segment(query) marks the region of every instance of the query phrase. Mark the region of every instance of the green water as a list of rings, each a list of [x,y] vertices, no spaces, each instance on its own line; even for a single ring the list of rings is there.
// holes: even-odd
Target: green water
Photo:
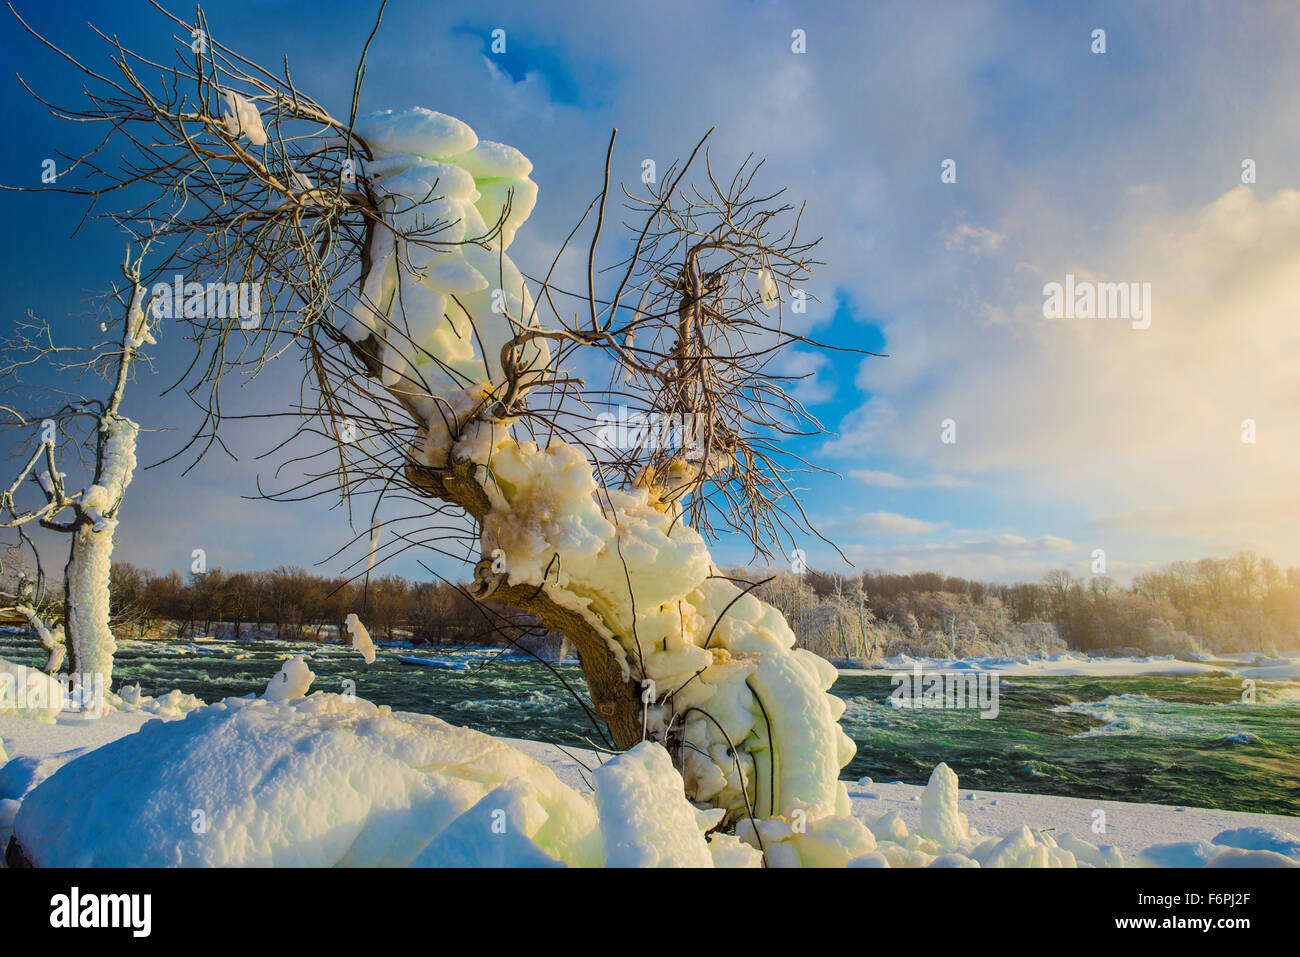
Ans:
[[[1258,704],[1240,705],[1241,681],[1227,676],[1095,678],[1005,678],[1000,681],[999,716],[985,721],[976,710],[898,709],[886,704],[894,685],[884,676],[842,676],[832,691],[847,702],[842,726],[858,745],[858,754],[842,776],[924,784],[935,764],[945,760],[969,788],[1300,815],[1300,684],[1259,682]],[[155,642],[124,642],[117,656],[115,687],[137,683],[146,695],[161,695],[175,688],[211,702],[230,695],[260,694],[285,657],[303,653],[317,676],[312,690],[343,691],[351,679],[359,696],[395,709],[427,713],[489,733],[580,746],[605,743],[561,680],[585,697],[585,686],[578,666],[496,661],[483,652],[437,655],[442,660],[469,663],[465,671],[401,665],[392,649],[381,649],[373,666],[337,646],[276,644],[207,646],[166,645]],[[30,639],[0,632],[0,658],[35,665],[41,656]],[[1244,744],[1224,739],[1249,734]]]
[[[1109,678],[1059,677],[1001,679],[998,717],[985,720],[975,710],[897,709],[885,704],[893,687],[888,677],[842,677],[832,690],[846,701],[845,730],[858,745],[858,754],[842,776],[924,784],[935,764],[944,760],[958,775],[963,787],[1294,815],[1300,815],[1300,689],[1260,681],[1256,704],[1240,704],[1241,680],[1226,676],[1142,676]],[[1242,743],[1224,739],[1243,734],[1253,739]]]

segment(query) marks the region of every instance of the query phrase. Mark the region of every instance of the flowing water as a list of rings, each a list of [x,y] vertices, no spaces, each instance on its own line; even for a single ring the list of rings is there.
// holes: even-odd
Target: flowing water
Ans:
[[[842,776],[924,784],[935,764],[946,761],[969,788],[1300,815],[1300,684],[1260,682],[1257,703],[1242,704],[1240,680],[1224,675],[1178,676],[1001,678],[998,717],[984,720],[977,710],[899,709],[887,703],[893,686],[888,676],[842,676],[832,691],[847,702],[842,726],[858,745],[858,754]],[[312,690],[345,691],[350,680],[357,695],[395,709],[427,713],[488,733],[579,746],[605,743],[566,684],[586,702],[585,682],[577,665],[496,659],[491,651],[438,652],[381,648],[373,666],[343,647],[272,642],[196,645],[125,641],[117,654],[115,688],[138,683],[146,696],[178,689],[210,702],[231,695],[260,694],[287,656],[304,654],[317,677]],[[42,656],[28,637],[0,632],[0,658],[36,665]],[[448,667],[411,666],[397,661],[398,654],[435,659]]]

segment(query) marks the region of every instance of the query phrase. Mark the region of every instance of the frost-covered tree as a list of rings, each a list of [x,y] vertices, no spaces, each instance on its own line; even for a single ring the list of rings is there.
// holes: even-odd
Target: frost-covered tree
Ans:
[[[821,429],[785,389],[778,358],[790,345],[808,341],[787,327],[791,304],[805,300],[813,244],[799,237],[800,211],[756,185],[762,164],[746,161],[731,177],[717,174],[704,141],[642,193],[623,191],[631,253],[602,264],[600,243],[610,207],[611,136],[603,186],[569,237],[589,228],[579,289],[563,287],[568,241],[543,275],[527,280],[508,252],[537,200],[531,164],[517,148],[483,140],[462,121],[421,107],[358,116],[364,52],[347,118],[337,118],[295,86],[291,73],[264,70],[217,41],[201,10],[192,24],[175,16],[177,50],[137,53],[112,43],[113,78],[88,69],[90,105],[61,113],[112,127],[114,165],[101,169],[98,153],[78,158],[83,169],[106,174],[110,188],[59,186],[103,200],[123,182],[157,189],[125,215],[173,249],[159,275],[183,274],[185,283],[261,282],[264,318],[254,329],[197,308],[183,316],[199,352],[192,392],[206,396],[205,442],[216,441],[222,382],[233,373],[257,374],[274,357],[295,348],[304,362],[303,461],[328,461],[291,494],[340,491],[351,504],[372,492],[376,501],[357,538],[371,542],[363,574],[379,554],[378,501],[418,501],[416,532],[395,531],[392,548],[426,546],[473,561],[473,595],[529,612],[576,647],[597,717],[619,750],[651,738],[666,745],[693,801],[718,807],[773,859],[841,859],[871,840],[849,811],[839,772],[855,751],[838,723],[844,704],[827,692],[837,673],[823,658],[798,647],[784,616],[714,565],[706,540],[716,532],[739,532],[767,557],[813,535],[789,482],[807,464],[782,455],[782,440]],[[138,74],[145,66],[163,76],[147,84]]]
[[[106,690],[111,686],[115,642],[110,626],[110,565],[119,513],[136,464],[137,424],[120,412],[142,345],[153,342],[146,290],[140,281],[144,251],[133,257],[129,248],[122,266],[123,279],[109,297],[122,310],[99,324],[103,334],[92,345],[64,344],[48,321],[30,315],[15,322],[12,333],[0,340],[0,381],[5,381],[4,428],[19,446],[22,464],[0,494],[0,528],[11,529],[34,558],[35,575],[21,577],[14,592],[0,599],[28,621],[49,655],[45,670],[56,672],[66,656],[70,671],[83,679],[101,677]],[[41,554],[28,530],[34,526],[70,536],[69,553],[64,569],[63,624],[50,624]],[[80,473],[71,481],[61,465]]]

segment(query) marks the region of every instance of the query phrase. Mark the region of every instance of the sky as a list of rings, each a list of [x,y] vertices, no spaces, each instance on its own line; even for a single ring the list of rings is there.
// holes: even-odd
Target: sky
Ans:
[[[885,358],[799,349],[787,359],[801,398],[833,434],[791,447],[836,474],[809,476],[804,503],[843,557],[814,537],[798,544],[812,568],[943,572],[988,581],[1036,580],[1055,567],[1086,577],[1103,549],[1108,574],[1123,581],[1166,562],[1251,550],[1287,565],[1300,565],[1300,110],[1300,8],[1292,3],[745,3],[438,3],[392,0],[370,51],[361,111],[422,106],[463,118],[481,137],[518,146],[533,162],[540,200],[510,251],[524,272],[538,276],[599,188],[609,130],[619,128],[612,178],[635,184],[648,157],[663,170],[711,127],[714,163],[724,169],[751,153],[768,157],[761,182],[808,204],[803,228],[823,237],[803,328],[820,341],[888,354]],[[344,512],[320,501],[284,505],[255,499],[275,479],[276,426],[235,424],[224,436],[238,459],[212,454],[182,477],[185,460],[138,472],[125,504],[116,557],[159,570],[187,570],[196,547],[217,567],[251,569],[290,563],[338,572],[347,559],[326,559],[354,535]],[[6,324],[31,309],[76,336],[86,294],[106,288],[122,258],[123,239],[101,223],[73,235],[82,207],[64,197],[6,192],[2,271]],[[338,115],[347,113],[355,65],[378,6],[354,0],[297,4],[224,0],[204,5],[214,36],[257,61],[275,65],[287,52],[296,82]],[[107,50],[85,21],[142,49],[171,49],[170,29],[146,2],[36,4],[16,0],[23,17],[94,67],[107,66]],[[12,78],[0,80],[0,105],[9,127],[0,183],[37,185],[42,159],[84,141],[85,132],[50,117]],[[167,388],[183,370],[186,344],[173,336],[130,390],[125,411],[143,424],[142,465],[180,448],[193,411]],[[0,26],[3,61],[54,102],[75,101],[80,79],[8,18]],[[1138,292],[1125,316],[1047,315],[1045,286],[1132,283]],[[302,370],[287,359],[283,369],[241,388],[234,401],[245,410],[286,409]],[[715,552],[720,564],[749,560],[744,544],[724,538]],[[430,577],[409,552],[388,567],[412,578]],[[437,573],[457,576],[455,565],[425,554]],[[495,29],[505,30],[506,53],[489,49]]]

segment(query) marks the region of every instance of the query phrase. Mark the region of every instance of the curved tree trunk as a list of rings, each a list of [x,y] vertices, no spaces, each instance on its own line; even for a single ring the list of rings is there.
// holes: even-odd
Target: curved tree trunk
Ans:
[[[535,615],[544,626],[567,637],[576,648],[596,713],[607,724],[616,748],[627,749],[642,741],[643,707],[636,686],[625,677],[623,668],[604,637],[597,633],[583,617],[557,604],[542,590],[530,585],[510,585],[500,576],[492,574],[489,560],[476,565],[474,586],[470,592],[480,600],[491,598]],[[474,477],[475,466],[466,462],[440,471],[410,460],[406,469],[408,482],[431,496],[458,504],[480,523],[491,508],[487,495]]]

